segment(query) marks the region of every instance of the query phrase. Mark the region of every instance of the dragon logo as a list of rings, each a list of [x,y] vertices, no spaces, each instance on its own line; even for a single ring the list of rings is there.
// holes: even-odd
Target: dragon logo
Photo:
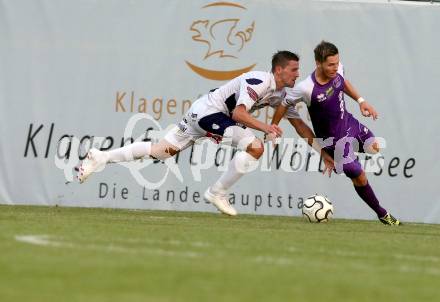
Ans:
[[[240,19],[224,19],[210,24],[210,20],[200,20],[193,22],[190,29],[196,34],[191,38],[195,41],[206,43],[208,46],[207,52],[204,58],[205,59],[217,54],[221,57],[226,57],[237,58],[235,53],[241,51],[246,43],[251,40],[255,25],[254,21],[250,27],[246,28],[245,31],[237,31],[237,25]]]
[[[252,38],[255,28],[255,21],[249,21],[248,23],[242,22],[240,18],[226,18],[213,20],[205,19],[200,19],[192,22],[190,29],[192,36],[192,40],[205,45],[206,49],[203,59],[204,61],[216,58],[219,59],[230,59],[235,60],[239,59],[240,52],[248,45]],[[184,61],[196,73],[203,77],[214,80],[229,80],[243,73],[251,70],[256,64],[252,64],[243,68],[230,70],[219,70],[207,69],[196,65],[188,61]],[[210,8],[220,8],[218,7],[246,10],[245,7],[239,4],[227,2],[215,2],[202,7],[203,9]]]

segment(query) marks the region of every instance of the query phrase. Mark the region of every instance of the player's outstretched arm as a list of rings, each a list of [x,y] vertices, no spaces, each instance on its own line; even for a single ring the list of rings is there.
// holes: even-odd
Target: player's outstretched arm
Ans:
[[[243,125],[254,129],[259,130],[267,134],[270,133],[274,133],[277,137],[282,136],[282,129],[277,125],[269,125],[262,122],[252,117],[247,111],[245,105],[241,104],[236,107],[233,112],[232,119],[237,122]]]
[[[272,119],[271,125],[278,125],[282,118],[285,114],[287,110],[287,107],[286,107],[281,104],[277,106],[277,108]],[[277,144],[276,138],[280,136],[275,135],[275,133],[268,133],[270,134],[265,134],[264,139],[265,142],[270,141],[274,144]]]
[[[306,140],[308,144],[321,154],[325,165],[324,169],[323,174],[327,173],[329,177],[334,169],[334,161],[332,157],[324,150],[318,142],[314,133],[310,127],[300,118],[290,118],[289,121],[296,131],[302,138]]]
[[[360,107],[360,110],[363,116],[368,117],[372,116],[371,117],[375,120],[379,117],[377,112],[372,105],[371,105],[363,98],[360,95],[351,83],[347,80],[345,80],[344,83],[344,92],[353,99],[357,101]]]
[[[282,118],[285,114],[287,110],[287,106],[280,104],[277,108],[272,119],[272,120],[271,124],[276,125],[278,125]]]

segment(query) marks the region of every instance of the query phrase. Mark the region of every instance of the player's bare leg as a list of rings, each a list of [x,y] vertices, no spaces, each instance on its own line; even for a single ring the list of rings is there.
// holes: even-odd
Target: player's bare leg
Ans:
[[[364,147],[363,146],[365,152],[369,154],[376,154],[380,152],[380,143],[379,143],[376,138],[371,144],[365,144]]]

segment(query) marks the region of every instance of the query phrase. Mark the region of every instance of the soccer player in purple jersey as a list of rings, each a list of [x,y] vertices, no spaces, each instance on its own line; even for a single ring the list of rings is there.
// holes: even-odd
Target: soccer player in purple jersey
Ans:
[[[346,109],[344,98],[344,93],[358,102],[362,115],[366,117],[371,117],[376,121],[378,114],[375,109],[366,101],[360,95],[349,81],[344,78],[343,68],[339,60],[338,48],[333,44],[323,40],[314,50],[316,65],[315,71],[303,81],[291,89],[286,89],[286,96],[274,114],[272,124],[278,124],[288,108],[294,107],[299,102],[306,103],[315,133],[303,121],[298,115],[294,118],[287,118],[300,136],[307,140],[309,144],[316,143],[316,137],[324,140],[319,144],[322,148],[321,153],[324,159],[329,155],[334,159],[337,173],[344,172],[352,181],[356,192],[377,215],[380,221],[387,225],[400,225],[401,223],[381,206],[354,152],[379,153],[379,144],[372,132],[349,113]]]

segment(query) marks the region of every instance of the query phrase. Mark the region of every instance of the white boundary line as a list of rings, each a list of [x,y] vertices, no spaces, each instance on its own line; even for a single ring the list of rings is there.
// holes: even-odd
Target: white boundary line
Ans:
[[[85,250],[93,250],[105,252],[114,252],[135,254],[144,253],[154,254],[162,256],[182,257],[189,258],[196,258],[204,255],[201,253],[190,250],[182,251],[175,251],[158,248],[132,248],[124,247],[112,244],[105,245],[93,244],[75,244],[71,242],[53,240],[51,236],[47,235],[24,235],[18,236],[18,234],[15,238],[16,242],[17,241],[34,245],[43,246],[55,247],[60,248],[69,248]]]
[[[196,251],[186,250],[179,251],[160,248],[132,248],[111,244],[77,244],[59,239],[46,234],[40,235],[18,235],[14,237],[16,241],[39,246],[44,246],[60,248],[68,248],[86,250],[93,250],[103,252],[112,252],[134,254],[140,254],[145,253],[163,256],[190,258],[198,258],[210,255]],[[389,254],[393,258],[404,262],[394,268],[401,273],[421,273],[431,275],[440,276],[440,268],[432,267],[420,267],[419,264],[412,266],[410,262],[440,263],[440,257],[434,256],[422,256],[406,254]],[[248,259],[249,261],[260,264],[286,266],[295,266],[299,264],[299,260],[295,257],[283,256],[258,255]],[[166,244],[174,246],[182,246],[187,245],[200,248],[212,246],[209,242],[187,242],[179,240],[156,240],[148,239],[144,240],[128,239],[122,239],[121,242],[128,242],[139,243],[143,242],[151,244]],[[355,251],[343,250],[340,249],[336,250],[317,249],[314,253],[321,254],[327,254],[331,256],[344,257],[352,257],[364,259],[372,259],[379,258],[379,255],[374,253],[359,253]],[[351,268],[363,271],[369,271],[373,270],[370,266],[360,263],[352,263],[347,260],[347,265]],[[284,250],[292,254],[301,254],[301,249],[291,246]],[[226,253],[216,252],[210,256],[219,257],[224,257]],[[324,263],[310,263],[307,265],[322,267]],[[326,262],[324,266],[332,266],[332,262]],[[388,267],[381,268],[388,271]]]

